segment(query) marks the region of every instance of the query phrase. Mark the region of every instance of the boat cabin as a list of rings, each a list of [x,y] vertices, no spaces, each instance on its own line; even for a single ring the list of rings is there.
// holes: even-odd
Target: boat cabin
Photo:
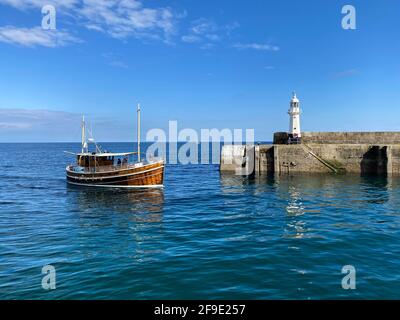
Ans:
[[[137,155],[137,153],[135,152],[122,153],[94,152],[90,153],[89,152],[85,153],[81,153],[75,154],[77,159],[76,166],[86,169],[94,170],[104,168],[114,168],[116,169],[122,167],[129,166],[127,165],[133,162],[129,160],[130,156]]]
[[[95,154],[91,154],[93,155],[77,155],[77,163],[79,166],[87,168],[90,167],[110,166],[114,165],[115,156],[98,156]]]

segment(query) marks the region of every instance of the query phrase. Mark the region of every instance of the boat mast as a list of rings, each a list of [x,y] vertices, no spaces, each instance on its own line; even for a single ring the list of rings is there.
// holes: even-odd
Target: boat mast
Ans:
[[[137,143],[138,161],[139,162],[141,161],[140,150],[140,113],[141,109],[140,108],[140,104],[138,104],[137,107]]]
[[[85,131],[85,118],[83,114],[82,119],[82,126],[81,124],[82,130],[82,153],[86,152],[85,151],[85,144],[86,140],[85,133],[86,129]]]

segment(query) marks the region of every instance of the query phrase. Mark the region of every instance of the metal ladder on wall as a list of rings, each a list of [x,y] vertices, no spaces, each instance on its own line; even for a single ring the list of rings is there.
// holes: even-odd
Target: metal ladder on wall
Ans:
[[[302,143],[301,146],[302,146],[304,151],[309,154],[311,155],[321,163],[328,168],[333,172],[337,174],[339,171],[339,170],[320,157],[314,153],[311,147],[306,144]]]

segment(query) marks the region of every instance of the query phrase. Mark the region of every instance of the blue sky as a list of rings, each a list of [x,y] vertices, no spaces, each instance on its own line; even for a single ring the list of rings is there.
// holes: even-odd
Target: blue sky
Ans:
[[[152,128],[167,128],[169,120],[177,120],[180,129],[223,128],[254,128],[256,140],[271,141],[273,132],[288,130],[288,105],[293,89],[299,94],[302,110],[302,130],[307,131],[381,131],[400,130],[400,2],[395,0],[331,1],[310,0],[252,1],[203,1],[65,0],[0,0],[0,141],[79,141],[79,117],[84,113],[91,120],[95,137],[100,141],[135,141],[135,104],[142,103],[142,126],[144,132]],[[57,13],[57,30],[41,30],[42,5],[54,3]],[[345,30],[341,27],[342,7],[350,3],[356,8],[357,30]]]

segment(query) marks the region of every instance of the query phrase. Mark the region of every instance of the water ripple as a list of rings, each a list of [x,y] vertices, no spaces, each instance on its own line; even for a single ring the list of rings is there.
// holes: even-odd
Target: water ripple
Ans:
[[[181,298],[228,299],[398,298],[400,293],[400,183],[397,177],[382,178],[351,176],[289,176],[244,178],[230,175],[220,175],[217,165],[167,166],[165,189],[132,191],[90,190],[67,186],[64,179],[64,169],[68,159],[63,155],[62,150],[71,150],[79,145],[53,144],[0,145],[0,164],[4,170],[0,177],[0,298],[5,299],[164,299]],[[50,263],[57,269],[57,290],[46,292],[41,287],[41,267]],[[341,267],[350,264],[357,268],[357,291],[346,291],[341,288]],[[129,150],[129,143],[105,146],[111,150]],[[10,154],[16,162],[10,164]]]

